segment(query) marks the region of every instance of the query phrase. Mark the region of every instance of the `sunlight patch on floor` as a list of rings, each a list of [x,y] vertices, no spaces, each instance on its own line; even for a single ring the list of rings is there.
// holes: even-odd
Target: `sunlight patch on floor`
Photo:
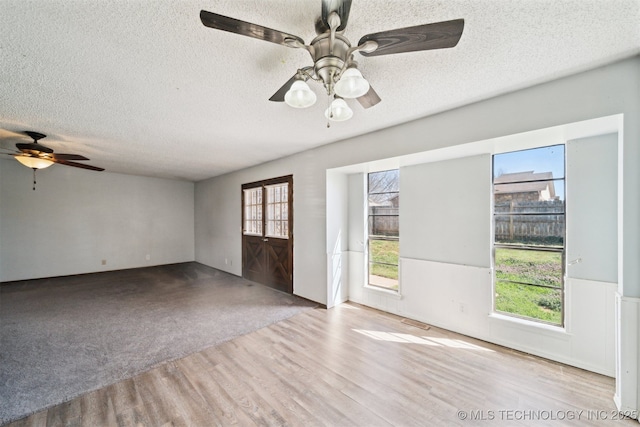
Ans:
[[[447,347],[454,348],[458,348],[475,350],[480,351],[493,352],[495,351],[481,346],[476,345],[460,340],[445,338],[429,337],[425,337],[425,339],[435,342]]]
[[[388,332],[380,331],[357,329],[352,329],[353,331],[373,339],[380,341],[384,341],[402,343],[409,343],[432,346],[474,350],[478,351],[495,352],[492,350],[463,341],[449,338],[427,337],[421,337],[403,333]]]
[[[408,334],[387,332],[356,329],[352,330],[356,332],[379,341],[383,341],[405,343],[413,343],[425,345],[436,346],[441,346],[440,344],[433,342]]]

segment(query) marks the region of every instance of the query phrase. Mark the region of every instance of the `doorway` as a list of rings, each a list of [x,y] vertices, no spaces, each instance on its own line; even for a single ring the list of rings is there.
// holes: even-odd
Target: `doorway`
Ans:
[[[242,185],[242,274],[244,278],[248,279],[288,293],[293,293],[293,177],[290,175]]]

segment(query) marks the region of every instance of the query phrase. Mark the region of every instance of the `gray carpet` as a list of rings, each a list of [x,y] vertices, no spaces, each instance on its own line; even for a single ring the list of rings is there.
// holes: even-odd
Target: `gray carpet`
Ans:
[[[309,301],[271,289],[197,263],[187,263],[156,267],[9,283],[0,286],[0,425],[142,372],[163,362],[173,360],[266,326],[315,306]]]

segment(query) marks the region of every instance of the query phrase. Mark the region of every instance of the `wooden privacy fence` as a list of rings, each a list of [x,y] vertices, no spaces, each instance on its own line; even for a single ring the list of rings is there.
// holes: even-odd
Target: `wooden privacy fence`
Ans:
[[[514,201],[496,202],[494,206],[495,223],[494,230],[496,242],[542,243],[547,244],[562,244],[564,240],[565,228],[564,201],[560,200],[550,201]]]
[[[399,207],[379,206],[369,206],[369,235],[384,236],[399,236]]]
[[[529,243],[562,244],[565,233],[564,201],[559,200],[551,201],[512,201],[496,202],[494,206],[495,222],[494,231],[496,241],[506,243],[510,242]],[[399,236],[399,208],[386,206],[369,206],[369,234],[379,236]]]

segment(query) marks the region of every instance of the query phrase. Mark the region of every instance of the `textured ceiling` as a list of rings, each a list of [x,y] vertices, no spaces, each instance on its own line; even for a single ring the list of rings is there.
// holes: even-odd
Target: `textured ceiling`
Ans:
[[[183,1],[0,0],[0,147],[12,148],[17,141],[30,142],[20,131],[35,130],[49,135],[43,142],[58,152],[81,153],[109,171],[196,181],[428,115],[594,67],[640,53],[640,0],[406,0],[354,0],[345,35],[354,44],[365,34],[419,24],[465,18],[465,29],[457,48],[366,58],[356,54],[360,69],[383,100],[367,111],[352,99],[353,119],[326,127],[326,99],[319,84],[310,83],[318,95],[318,104],[305,110],[295,110],[282,103],[268,102],[268,98],[301,67],[312,64],[307,52],[204,27],[198,16],[202,9],[298,35],[307,43],[315,36],[314,23],[320,12],[320,0],[260,1],[225,0]]]

